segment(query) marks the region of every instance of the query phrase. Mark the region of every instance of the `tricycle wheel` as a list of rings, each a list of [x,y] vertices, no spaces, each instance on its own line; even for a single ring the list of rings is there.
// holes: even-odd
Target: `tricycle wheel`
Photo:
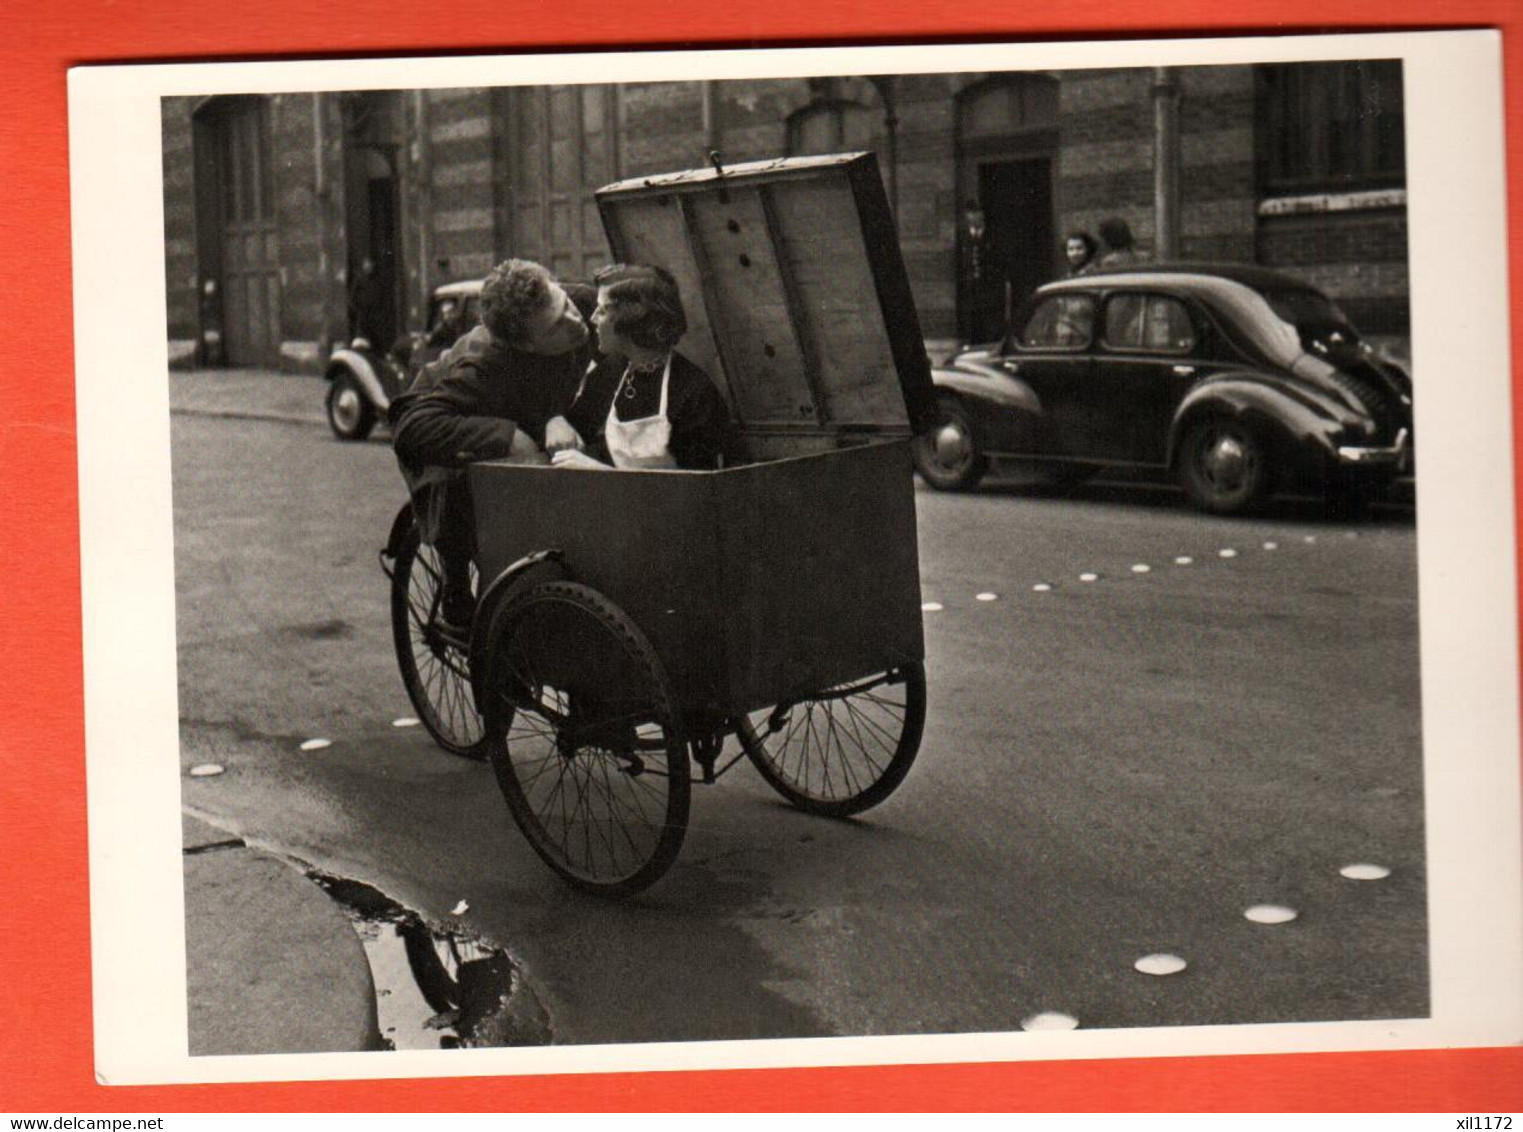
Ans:
[[[918,752],[926,713],[926,684],[923,664],[916,662],[866,679],[840,685],[794,703],[751,714],[737,723],[737,735],[746,753],[768,783],[794,805],[807,812],[832,817],[847,817],[885,801],[904,779]]]
[[[403,682],[420,721],[438,744],[449,753],[480,761],[486,757],[484,730],[471,689],[468,660],[469,641],[442,617],[444,578],[441,558],[436,549],[422,543],[415,521],[395,541],[395,556],[392,574],[392,623],[395,649]],[[472,566],[472,584],[475,589],[476,577]]]
[[[590,587],[567,581],[543,582],[512,598],[495,621],[484,705],[489,756],[508,808],[535,851],[556,873],[577,888],[601,896],[627,896],[648,887],[670,867],[685,835],[690,801],[689,755],[663,665],[642,632],[618,607]]]

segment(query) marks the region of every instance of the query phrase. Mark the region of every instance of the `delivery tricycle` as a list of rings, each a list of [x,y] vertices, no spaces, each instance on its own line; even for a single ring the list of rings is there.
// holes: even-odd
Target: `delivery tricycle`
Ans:
[[[846,154],[713,167],[623,181],[595,194],[615,260],[664,265],[679,281],[690,325],[680,350],[710,374],[734,413],[735,450],[721,470],[595,472],[487,461],[469,467],[476,525],[477,609],[468,636],[452,634],[440,618],[440,566],[403,509],[390,540],[395,641],[405,684],[425,726],[447,751],[490,760],[510,812],[538,855],[565,880],[597,895],[630,895],[657,880],[675,859],[686,830],[693,783],[711,784],[744,757],[792,804],[812,813],[843,818],[877,805],[900,785],[918,752],[927,705],[910,439],[936,418],[929,366],[874,155]]]

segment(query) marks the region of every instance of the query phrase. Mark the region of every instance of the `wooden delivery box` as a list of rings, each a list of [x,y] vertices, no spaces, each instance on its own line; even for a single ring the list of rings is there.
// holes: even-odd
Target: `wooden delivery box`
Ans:
[[[793,699],[922,658],[923,645],[910,438],[933,414],[931,374],[874,155],[858,154],[782,160],[648,177],[608,186],[596,195],[615,260],[664,265],[678,278],[691,329],[678,348],[710,374],[732,408],[738,444],[737,458],[721,471],[581,471],[486,462],[471,467],[481,568],[487,580],[532,551],[557,548],[574,577],[607,595],[642,628],[659,654],[685,712],[724,717]]]

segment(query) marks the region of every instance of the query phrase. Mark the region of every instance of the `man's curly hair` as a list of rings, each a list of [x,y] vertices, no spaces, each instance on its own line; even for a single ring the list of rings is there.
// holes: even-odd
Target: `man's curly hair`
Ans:
[[[638,346],[653,350],[671,350],[687,331],[687,321],[678,285],[673,275],[664,268],[652,265],[615,264],[601,269],[594,276],[595,285],[606,292],[614,329]]]
[[[528,319],[546,307],[550,300],[550,287],[554,281],[549,272],[539,264],[529,260],[509,259],[498,265],[486,278],[480,296],[481,321],[494,336],[509,344],[517,344],[524,339]]]

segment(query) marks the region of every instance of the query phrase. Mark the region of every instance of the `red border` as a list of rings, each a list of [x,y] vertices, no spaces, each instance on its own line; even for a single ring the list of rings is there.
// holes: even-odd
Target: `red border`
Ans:
[[[1523,9],[1510,0],[1256,0],[1181,0],[1149,7],[1113,0],[1022,7],[958,0],[930,6],[918,0],[624,0],[600,6],[469,0],[448,5],[254,0],[238,6],[176,0],[77,0],[61,8],[15,4],[0,13],[0,251],[0,307],[12,337],[0,375],[0,512],[11,520],[1,541],[0,690],[0,880],[4,985],[0,992],[0,1107],[74,1113],[273,1110],[862,1109],[1429,1111],[1523,1111],[1523,1049],[972,1065],[203,1086],[108,1088],[95,1084],[92,1057],[69,246],[65,68],[79,62],[258,58],[620,45],[721,46],[944,40],[1497,27],[1504,31],[1510,215],[1523,204]],[[1514,223],[1510,237],[1515,391],[1523,340],[1523,242]]]

